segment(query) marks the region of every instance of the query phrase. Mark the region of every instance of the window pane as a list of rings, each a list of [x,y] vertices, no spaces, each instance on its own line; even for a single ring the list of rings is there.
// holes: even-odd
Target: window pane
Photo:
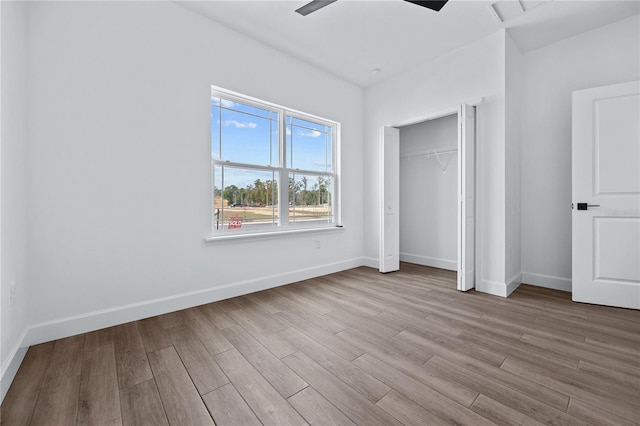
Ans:
[[[332,130],[330,126],[323,125],[303,120],[293,117],[287,117],[287,147],[288,167],[295,169],[316,171],[331,171],[331,156]]]
[[[324,226],[337,223],[333,202],[338,190],[334,185],[338,178],[333,159],[336,147],[335,123],[319,118],[315,118],[280,107],[239,95],[229,94],[212,86],[211,109],[211,160],[213,171],[213,229],[218,231],[244,233],[256,230],[286,230],[293,227]],[[279,206],[278,184],[288,185],[289,188],[281,187],[283,204]]]
[[[240,103],[212,98],[211,114],[212,154],[212,159],[265,166],[278,166],[278,113],[261,109]]]
[[[289,178],[289,198],[290,202],[289,211],[289,222],[302,224],[327,223],[333,223],[332,193],[333,189],[332,184],[332,179],[328,176],[324,176],[304,174],[290,173]]]
[[[326,145],[327,150],[326,153],[326,171],[328,172],[332,172],[333,170],[332,152],[333,140],[333,132],[332,134],[333,129],[331,127],[327,127],[328,131],[326,135],[327,140]]]
[[[212,160],[220,160],[220,119],[221,109],[219,108],[220,102],[220,98],[212,98],[211,103],[211,156]]]
[[[314,130],[322,132],[326,132],[327,126],[323,124],[316,123],[311,121],[305,120],[295,117],[291,117],[293,125],[301,128],[305,128],[308,130],[312,131]]]
[[[214,230],[230,229],[249,230],[257,230],[261,227],[270,227],[278,225],[278,190],[277,186],[278,174],[274,171],[264,171],[224,166],[214,166]]]

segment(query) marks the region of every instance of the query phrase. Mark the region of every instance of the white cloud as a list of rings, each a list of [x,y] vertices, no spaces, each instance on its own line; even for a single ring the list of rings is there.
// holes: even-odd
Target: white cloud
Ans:
[[[231,108],[235,106],[235,103],[231,101],[222,99],[222,106],[227,108]]]
[[[312,130],[309,132],[300,132],[301,136],[306,136],[314,138],[317,138],[321,136],[322,134],[323,133],[317,130]]]
[[[214,152],[212,152],[211,155],[212,160],[219,160],[220,158],[218,153]]]
[[[226,127],[233,126],[236,128],[250,128],[252,129],[257,127],[257,123],[251,122],[240,122],[236,120],[225,120],[222,124]]]
[[[232,101],[227,100],[218,98],[216,97],[212,97],[212,104],[217,106],[221,105],[226,108],[233,108],[236,104]]]

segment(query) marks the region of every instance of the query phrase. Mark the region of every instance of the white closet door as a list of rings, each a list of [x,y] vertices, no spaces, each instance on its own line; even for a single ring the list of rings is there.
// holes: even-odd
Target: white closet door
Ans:
[[[475,287],[475,108],[468,105],[461,105],[458,114],[458,122],[459,126],[458,135],[458,256],[457,290],[467,291]]]
[[[399,129],[391,127],[382,127],[381,163],[380,167],[382,207],[380,222],[380,240],[379,271],[385,273],[399,270],[399,217],[398,213],[399,203]]]

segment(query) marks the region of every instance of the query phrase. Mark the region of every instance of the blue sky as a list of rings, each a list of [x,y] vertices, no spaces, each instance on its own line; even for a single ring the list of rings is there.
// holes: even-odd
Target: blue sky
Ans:
[[[224,100],[212,97],[211,106],[211,159],[267,166],[278,166],[278,117],[276,113],[235,102]],[[328,171],[331,167],[331,143],[325,126],[296,118],[288,117],[286,129],[287,135],[287,162],[289,167],[313,171]],[[265,178],[271,179],[271,173],[229,168],[225,167],[225,186],[233,184],[239,187],[243,187],[259,178],[264,182]],[[215,176],[216,186],[220,185],[219,176]],[[222,145],[220,151],[220,134],[222,138]],[[315,181],[318,177],[309,175]]]

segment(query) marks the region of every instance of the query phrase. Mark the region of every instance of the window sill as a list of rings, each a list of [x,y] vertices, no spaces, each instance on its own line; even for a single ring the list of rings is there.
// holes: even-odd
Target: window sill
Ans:
[[[345,229],[343,226],[327,226],[329,227],[310,228],[306,228],[281,231],[257,232],[253,233],[221,235],[208,237],[204,239],[206,245],[214,245],[226,243],[274,239],[286,238],[298,236],[303,236],[313,234],[317,234],[341,232]]]

